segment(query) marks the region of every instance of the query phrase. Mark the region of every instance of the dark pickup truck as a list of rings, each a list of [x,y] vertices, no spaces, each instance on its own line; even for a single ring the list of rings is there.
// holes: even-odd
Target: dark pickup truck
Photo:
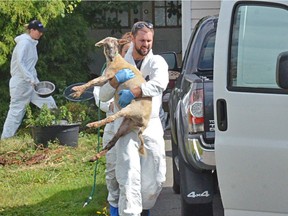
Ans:
[[[213,211],[212,204],[214,195],[218,188],[215,162],[214,145],[215,134],[214,129],[213,98],[213,65],[215,40],[218,16],[209,16],[201,19],[195,27],[192,34],[186,50],[179,76],[176,81],[175,85],[170,94],[168,105],[169,107],[170,126],[173,158],[173,192],[181,194],[181,215],[184,216],[213,216]]]

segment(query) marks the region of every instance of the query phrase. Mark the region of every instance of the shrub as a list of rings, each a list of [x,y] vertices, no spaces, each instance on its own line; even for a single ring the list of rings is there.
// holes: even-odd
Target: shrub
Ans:
[[[23,25],[36,18],[42,22],[48,30],[41,38],[37,47],[39,58],[36,68],[38,73],[39,80],[48,80],[52,82],[56,85],[55,95],[57,104],[61,105],[63,101],[58,101],[57,98],[61,98],[62,93],[60,89],[74,82],[84,81],[88,81],[89,77],[89,49],[94,47],[94,43],[90,42],[87,37],[88,25],[79,13],[71,13],[79,2],[78,0],[74,1],[36,1],[28,0],[26,1],[0,1],[0,25],[1,29],[0,36],[0,72],[1,74],[0,87],[2,103],[0,105],[0,130],[1,132],[8,111],[10,98],[9,94],[10,62],[13,49],[15,45],[14,38],[18,35],[24,32]]]
[[[86,114],[85,110],[80,109],[75,106],[69,106],[63,105],[58,109],[49,109],[47,105],[45,104],[44,104],[41,109],[36,110],[39,111],[33,113],[31,107],[28,105],[26,108],[26,116],[25,123],[29,126],[44,126],[42,127],[49,126],[59,124],[63,124],[63,120],[65,124],[68,124],[81,122],[86,119]]]

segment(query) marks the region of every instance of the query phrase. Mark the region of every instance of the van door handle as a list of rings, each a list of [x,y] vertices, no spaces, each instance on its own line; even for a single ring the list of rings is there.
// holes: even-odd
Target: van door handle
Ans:
[[[219,130],[222,131],[226,131],[228,126],[227,123],[228,125],[227,116],[227,105],[225,100],[223,99],[218,99],[216,104],[217,108],[217,125]]]

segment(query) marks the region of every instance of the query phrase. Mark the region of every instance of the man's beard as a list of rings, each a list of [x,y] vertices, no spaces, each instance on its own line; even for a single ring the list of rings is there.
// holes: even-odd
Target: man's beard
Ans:
[[[140,55],[144,57],[147,56],[151,48],[147,48],[147,53],[145,52],[144,54],[141,49],[142,48],[139,48],[135,47],[136,52]]]

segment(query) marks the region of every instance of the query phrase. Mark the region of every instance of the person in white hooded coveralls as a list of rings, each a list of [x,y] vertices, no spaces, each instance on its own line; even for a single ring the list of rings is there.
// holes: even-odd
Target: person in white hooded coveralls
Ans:
[[[115,171],[116,153],[116,149],[112,148],[106,154],[106,168],[105,173],[106,183],[108,191],[108,196],[107,200],[111,206],[116,206],[118,205],[119,195],[119,185],[116,179]],[[94,86],[93,92],[95,100],[96,106],[98,106],[102,111],[106,113],[106,117],[110,116],[110,115],[114,114],[114,98],[110,99],[109,101],[105,102],[100,101],[99,98],[100,86]],[[114,121],[105,125],[102,139],[103,147],[105,147],[113,137],[115,134],[114,125]],[[128,50],[130,46],[131,38],[131,32],[126,32],[121,38],[127,40],[127,43],[119,45],[119,54],[124,57]],[[110,215],[118,215],[118,211],[112,207],[110,207]],[[102,73],[105,73],[105,68],[106,64],[102,69]],[[123,72],[119,71],[121,73],[126,73],[126,70],[124,68]]]
[[[25,114],[26,105],[27,105],[31,102],[40,108],[45,104],[50,108],[57,108],[56,104],[52,96],[46,98],[42,98],[37,95],[33,89],[34,85],[39,82],[36,71],[35,66],[38,60],[37,47],[38,41],[43,34],[43,32],[45,29],[41,22],[37,20],[32,20],[27,27],[27,32],[20,35],[15,38],[16,45],[13,51],[12,56],[10,68],[11,78],[9,83],[10,97],[10,101],[9,110],[3,127],[3,131],[1,135],[1,139],[8,138],[14,136],[17,130],[20,125]]]
[[[116,155],[115,149],[112,148],[111,150],[106,153],[106,166],[105,173],[106,183],[108,191],[108,197],[107,199],[110,205],[116,205],[118,201],[119,197],[119,186],[115,176],[115,161]],[[106,113],[106,117],[110,116],[110,115],[114,114],[114,100],[113,98],[106,102],[102,102],[99,100],[99,96],[100,86],[95,86],[93,92],[95,100],[96,105],[104,112]],[[103,147],[105,147],[113,137],[115,135],[114,128],[114,122],[105,125],[102,139]]]
[[[116,178],[119,184],[120,191],[118,205],[113,207],[118,210],[120,216],[139,216],[150,215],[149,209],[153,207],[162,189],[162,186],[166,179],[165,143],[163,137],[164,133],[159,116],[159,110],[161,106],[162,98],[162,93],[166,88],[169,82],[168,73],[168,66],[165,60],[161,56],[153,54],[152,48],[154,33],[153,24],[141,21],[134,24],[132,28],[132,43],[125,57],[127,61],[139,69],[147,82],[132,89],[123,90],[120,92],[119,105],[123,107],[127,106],[134,98],[141,97],[152,97],[152,113],[148,125],[143,134],[144,139],[145,155],[139,155],[139,148],[140,142],[138,136],[138,132],[135,130],[120,138],[114,148],[116,148]],[[119,82],[116,77],[100,88],[100,101],[107,101],[113,97],[115,90]],[[123,119],[123,118],[115,120],[115,132],[118,129]],[[123,78],[120,83],[126,81]],[[117,105],[114,110],[117,112]]]

